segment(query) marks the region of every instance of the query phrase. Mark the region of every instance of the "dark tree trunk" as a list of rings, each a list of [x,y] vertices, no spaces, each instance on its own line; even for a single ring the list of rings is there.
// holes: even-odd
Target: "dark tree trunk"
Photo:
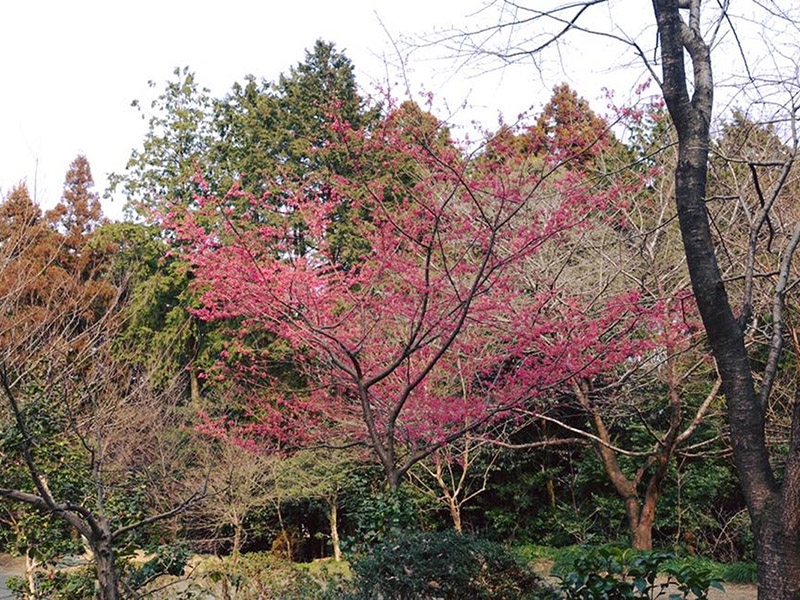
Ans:
[[[658,493],[648,493],[642,502],[636,493],[631,482],[629,494],[624,498],[629,530],[631,538],[631,547],[637,550],[652,550],[652,532],[655,519]]]
[[[393,492],[398,490],[401,481],[402,475],[394,466],[386,468],[386,481],[388,489]]]
[[[97,596],[98,600],[118,600],[119,594],[117,575],[114,562],[114,554],[110,535],[101,538],[90,540],[90,545],[94,554],[95,565],[97,580]]]
[[[678,216],[693,290],[722,381],[722,388],[726,399],[733,450],[740,482],[752,521],[756,543],[759,583],[759,600],[800,600],[800,546],[797,522],[800,517],[800,454],[798,447],[800,417],[795,399],[792,438],[783,483],[779,486],[770,465],[765,435],[765,408],[756,394],[749,358],[744,343],[743,324],[734,316],[718,266],[705,203],[710,124],[713,104],[713,82],[709,49],[702,37],[700,27],[700,0],[691,0],[688,25],[680,14],[678,0],[653,0],[658,27],[664,74],[662,88],[669,112],[678,134],[678,165],[675,175]],[[685,52],[689,55],[694,72],[693,91],[690,97],[685,68]]]
[[[779,505],[769,504],[762,512],[760,519],[760,529],[757,535],[756,544],[759,587],[758,594],[759,600],[793,600],[800,599],[800,543],[796,532],[788,531],[782,518],[782,511]]]

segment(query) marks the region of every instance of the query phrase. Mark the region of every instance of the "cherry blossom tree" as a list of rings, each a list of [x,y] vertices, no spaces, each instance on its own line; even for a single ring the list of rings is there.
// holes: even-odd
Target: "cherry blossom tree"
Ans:
[[[546,247],[563,244],[599,219],[614,218],[619,189],[593,185],[581,169],[568,169],[573,161],[604,146],[608,127],[598,118],[594,134],[538,136],[546,145],[532,153],[519,151],[526,137],[495,135],[480,152],[471,154],[451,141],[443,123],[409,103],[389,111],[382,123],[365,132],[352,129],[346,121],[333,119],[336,141],[319,151],[348,159],[349,177],[332,173],[312,184],[276,174],[271,192],[257,198],[233,188],[225,198],[199,197],[193,210],[177,208],[164,218],[174,232],[176,250],[190,261],[202,307],[196,313],[205,320],[238,320],[241,332],[224,353],[218,378],[245,377],[254,393],[250,424],[236,429],[240,441],[279,436],[285,446],[291,436],[370,445],[382,466],[390,487],[396,487],[411,466],[463,435],[509,416],[510,411],[580,375],[588,376],[643,353],[648,340],[621,334],[647,319],[652,309],[638,303],[638,293],[626,290],[597,299],[589,306],[559,287],[558,275],[529,268]],[[291,387],[278,375],[288,362],[299,376]],[[208,426],[217,432],[238,425],[231,419]]]

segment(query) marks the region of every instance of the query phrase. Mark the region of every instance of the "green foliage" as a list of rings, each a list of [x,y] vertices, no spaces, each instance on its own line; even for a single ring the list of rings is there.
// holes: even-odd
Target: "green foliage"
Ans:
[[[139,589],[163,575],[171,575],[176,576],[181,575],[191,555],[188,544],[181,543],[172,545],[162,545],[156,548],[154,556],[141,565],[133,568],[127,576],[127,587],[134,590]]]
[[[689,561],[676,561],[673,554],[662,552],[641,552],[609,545],[590,549],[582,548],[573,557],[571,571],[561,577],[560,589],[567,600],[646,600],[668,594],[671,600],[694,598],[698,600],[707,600],[709,587],[724,589],[707,566]]]
[[[359,94],[352,62],[331,43],[317,41],[301,63],[273,83],[248,76],[244,83],[236,83],[225,98],[213,98],[207,90],[198,84],[195,74],[186,67],[174,70],[174,79],[167,82],[164,90],[150,105],[149,128],[141,147],[133,151],[124,173],[111,174],[109,194],[120,191],[126,195],[129,207],[141,211],[164,207],[169,201],[183,206],[192,204],[194,195],[201,191],[195,176],[200,173],[213,194],[224,195],[234,183],[258,196],[269,190],[269,182],[281,168],[304,180],[313,172],[325,166],[341,173],[342,164],[321,164],[317,151],[329,140],[329,126],[334,112],[357,128],[377,117],[378,109],[369,109]]]
[[[43,391],[32,385],[23,389],[30,402],[22,407],[21,417],[26,425],[33,444],[31,454],[53,493],[80,500],[91,493],[90,481],[85,476],[87,469],[86,458],[74,440],[64,433],[68,428],[67,418],[59,406],[48,406]],[[80,550],[81,543],[70,527],[61,519],[51,514],[45,514],[23,505],[0,500],[0,543],[10,552],[17,555],[27,554],[41,563],[55,560],[58,556]],[[5,486],[28,491],[34,491],[23,457],[25,437],[13,421],[0,421],[0,479]]]
[[[475,510],[465,511],[464,519],[467,529],[481,530],[488,537],[520,545],[530,541],[554,547],[615,541],[626,544],[629,539],[624,503],[611,485],[597,454],[588,447],[579,446],[550,451],[515,451],[502,454],[489,478],[487,492],[475,499]],[[676,552],[707,555],[721,562],[753,560],[753,541],[741,494],[738,489],[732,462],[728,457],[718,458],[712,455],[695,458],[683,458],[670,466],[663,485],[653,530],[654,541],[659,547],[674,548]],[[612,425],[613,437],[621,447],[644,448],[650,443],[651,433],[633,418],[619,417]],[[708,449],[724,449],[718,441],[723,423],[718,418],[708,418],[692,438],[694,443],[705,442]],[[652,392],[641,406],[642,416],[652,420],[652,430],[662,426],[656,392]],[[532,426],[517,433],[512,441],[522,444],[541,440],[541,431]],[[626,475],[632,477],[639,465],[634,458],[620,457],[620,465]],[[690,404],[702,401],[708,391],[700,385],[700,391],[692,396]],[[574,414],[561,417],[571,426],[583,426]],[[553,497],[547,495],[548,486],[552,486]]]
[[[220,182],[223,186],[238,178],[242,188],[257,195],[263,194],[279,168],[290,172],[295,177],[308,181],[312,174],[325,167],[340,174],[345,170],[346,158],[316,153],[332,139],[329,127],[334,113],[357,129],[377,117],[376,109],[369,109],[358,93],[353,66],[350,60],[332,44],[318,40],[311,51],[306,52],[305,60],[280,77],[278,83],[258,82],[252,75],[242,84],[235,84],[230,94],[215,103],[215,125],[220,139],[213,150],[214,163],[225,167],[227,181]]]
[[[354,574],[354,591],[351,597],[361,599],[383,598],[389,600],[459,599],[468,597],[478,600],[516,600],[544,598],[550,593],[535,574],[518,558],[501,545],[469,535],[460,535],[452,531],[442,532],[405,532],[388,537],[374,546],[369,552],[355,560],[352,566]]]
[[[563,577],[575,569],[575,564],[578,559],[586,553],[587,546],[571,545],[556,549],[553,558],[554,562],[550,572],[551,575],[558,577]]]
[[[205,333],[211,327],[192,316],[188,309],[192,304],[192,295],[189,290],[186,266],[180,261],[166,256],[168,248],[158,228],[132,223],[112,223],[99,229],[92,243],[109,255],[110,270],[118,277],[127,279],[128,301],[122,314],[124,326],[114,342],[116,357],[129,363],[144,367],[156,385],[164,387],[191,362],[207,365],[213,362],[209,346],[213,345]]]
[[[235,597],[244,600],[266,598],[273,600],[332,600],[342,597],[349,575],[346,566],[319,561],[311,566],[294,564],[265,553],[252,553],[239,556],[236,560],[230,558],[204,566],[205,583],[199,583],[204,592],[209,592],[215,597]]]
[[[39,571],[35,574],[36,600],[84,600],[94,597],[95,587],[95,577],[94,570],[90,567],[82,567],[68,571],[58,570]],[[7,580],[6,584],[9,590],[19,599],[31,600],[27,582],[24,578],[14,577]]]
[[[755,563],[751,562],[744,562],[722,563],[706,558],[699,556],[688,556],[683,558],[670,560],[667,564],[676,568],[682,565],[690,565],[695,568],[707,570],[712,574],[713,578],[724,582],[745,584],[757,582],[757,567]]]
[[[189,202],[198,189],[193,177],[197,171],[209,176],[211,167],[208,150],[213,146],[215,138],[211,117],[213,104],[208,89],[200,87],[193,72],[186,67],[174,69],[174,79],[168,82],[164,91],[150,104],[149,128],[141,148],[133,151],[123,174],[110,174],[109,194],[120,190],[126,195],[128,210],[152,209],[163,205],[164,198],[179,202]],[[138,100],[132,104],[141,111]],[[155,88],[155,83],[151,81],[150,86]]]
[[[369,488],[362,488],[362,494],[358,498],[351,512],[355,530],[352,539],[346,540],[342,547],[347,551],[362,552],[390,536],[396,535],[408,529],[415,529],[419,524],[419,519],[415,506],[414,498],[406,486],[401,486],[395,490],[382,490],[368,492]]]
[[[117,556],[117,569],[123,581],[125,589],[134,592],[146,591],[148,584],[165,575],[177,576],[181,574],[192,553],[186,544],[160,545],[152,557],[140,566],[133,563],[130,555]],[[37,598],[52,600],[85,600],[94,596],[95,590],[95,571],[91,565],[76,567],[71,564],[59,563],[48,569],[35,571],[34,578]],[[23,578],[10,578],[7,583],[8,588],[21,600],[31,600],[27,581]]]
[[[523,544],[513,548],[514,553],[524,560],[531,562],[539,560],[554,560],[558,554],[559,550],[553,547],[534,544]]]
[[[720,564],[717,578],[725,582],[743,584],[752,584],[757,583],[757,565],[753,562],[736,562],[727,564]]]

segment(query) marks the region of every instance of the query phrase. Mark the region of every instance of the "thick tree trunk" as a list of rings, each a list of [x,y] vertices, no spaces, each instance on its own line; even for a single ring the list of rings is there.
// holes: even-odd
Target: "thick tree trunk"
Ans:
[[[800,540],[795,532],[787,531],[778,506],[769,506],[762,514],[756,542],[759,589],[758,594],[759,600],[800,600]]]
[[[648,491],[641,506],[638,522],[632,533],[632,545],[634,549],[641,550],[652,550],[652,532],[656,514],[656,509],[659,493],[652,493]]]
[[[631,541],[632,547],[639,549],[636,545],[637,541],[636,532],[638,528],[641,509],[639,501],[637,496],[633,494],[624,497],[625,508],[628,524],[629,531],[631,535]]]
[[[648,551],[653,549],[652,540],[652,530],[653,522],[640,521],[640,522],[632,533],[632,547],[636,550],[644,550]]]
[[[632,480],[625,476],[620,466],[615,451],[610,448],[611,436],[600,414],[592,405],[587,392],[576,384],[575,391],[580,403],[591,416],[596,434],[600,441],[592,444],[597,453],[612,484],[619,495],[624,501],[632,547],[638,550],[652,550],[652,528],[655,517],[655,509],[658,498],[658,488],[660,481],[655,481],[661,472],[654,474],[648,486],[644,504],[642,504],[637,490],[638,478]]]
[[[386,475],[386,481],[388,489],[393,492],[398,490],[401,481],[402,475],[399,470],[392,466],[385,467]]]
[[[678,135],[678,165],[675,175],[677,210],[693,291],[722,381],[722,388],[727,404],[731,438],[738,475],[752,521],[756,542],[760,600],[800,600],[800,514],[800,417],[796,397],[792,428],[792,438],[783,481],[779,486],[772,469],[765,434],[765,409],[756,393],[748,354],[744,342],[743,324],[734,316],[720,272],[706,208],[706,183],[713,97],[713,81],[709,48],[702,37],[699,0],[689,2],[689,24],[682,19],[678,0],[652,0],[657,20],[663,67],[662,88],[668,109]],[[693,68],[693,90],[690,96],[685,66],[687,52]]]
[[[117,575],[114,562],[114,555],[110,536],[103,536],[102,539],[89,540],[94,556],[97,581],[97,596],[98,600],[118,600],[119,594]]]
[[[642,510],[642,506],[638,497],[634,495],[625,498],[625,506],[631,540],[631,547],[637,550],[652,550],[652,529],[654,520],[650,513],[646,513]]]

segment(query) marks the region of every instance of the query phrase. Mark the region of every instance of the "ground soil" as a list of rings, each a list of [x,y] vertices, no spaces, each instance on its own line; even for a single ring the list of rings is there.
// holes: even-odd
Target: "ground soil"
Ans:
[[[709,599],[714,600],[756,600],[757,596],[757,587],[752,584],[724,584],[725,592],[721,592],[718,590],[712,590],[709,594]]]
[[[10,592],[5,586],[5,582],[8,577],[24,575],[24,559],[11,557],[0,553],[0,600],[8,600],[13,597]]]

